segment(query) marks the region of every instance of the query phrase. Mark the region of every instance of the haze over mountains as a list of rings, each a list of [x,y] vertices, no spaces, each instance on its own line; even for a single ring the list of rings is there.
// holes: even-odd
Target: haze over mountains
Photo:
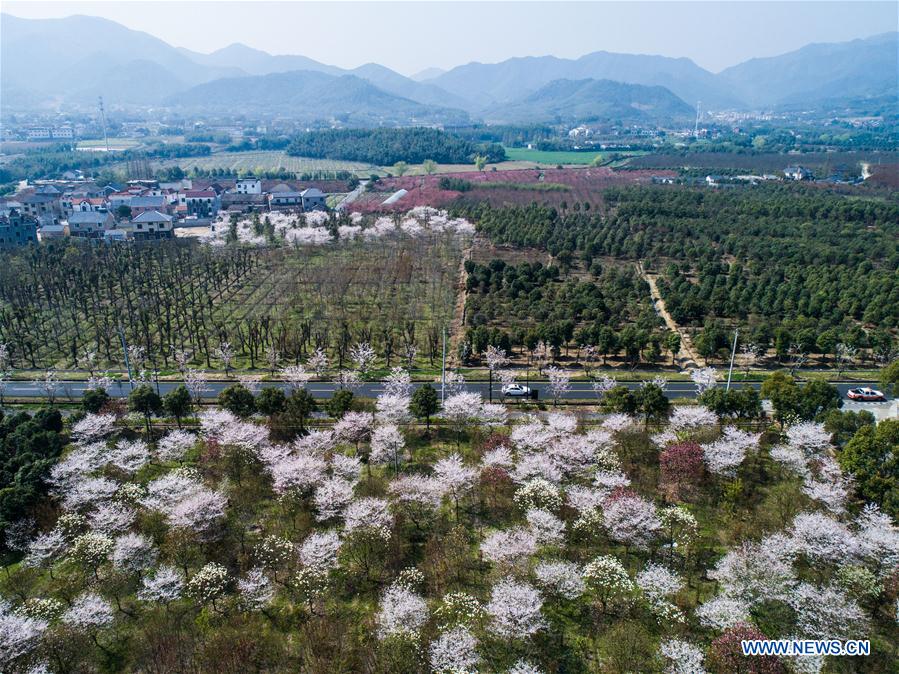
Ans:
[[[462,123],[469,119],[496,122],[540,122],[609,119],[662,122],[688,118],[698,100],[707,109],[768,109],[783,106],[822,107],[850,100],[874,101],[895,108],[897,93],[897,32],[845,43],[811,45],[778,57],[753,59],[714,75],[686,58],[594,52],[573,60],[551,56],[514,58],[495,64],[471,63],[448,70],[428,69],[410,78],[374,63],[347,70],[298,55],[274,55],[236,43],[207,55],[175,47],[155,37],[101,18],[76,16],[60,19],[30,20],[3,14],[0,22],[3,110],[52,109],[61,104],[92,106],[101,93],[109,105],[290,115],[303,120],[336,118],[359,125],[385,123]]]

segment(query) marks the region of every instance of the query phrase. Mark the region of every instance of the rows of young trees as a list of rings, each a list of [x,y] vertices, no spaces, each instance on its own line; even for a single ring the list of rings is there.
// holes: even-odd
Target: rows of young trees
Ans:
[[[436,129],[422,128],[381,128],[377,129],[336,129],[307,132],[296,137],[287,148],[288,154],[298,156],[360,161],[383,166],[402,162],[418,164],[430,160],[441,163],[471,163],[477,154],[486,157],[487,161],[493,163],[505,160],[505,152],[502,146],[494,143],[478,144]]]
[[[603,211],[562,213],[545,206],[495,208],[485,204],[465,207],[468,214],[491,239],[499,243],[543,247],[556,256],[579,256],[585,265],[602,256],[645,261],[646,268],[662,271],[658,286],[674,319],[680,324],[698,326],[719,319],[727,326],[740,325],[756,332],[757,342],[769,345],[803,342],[805,353],[833,354],[834,345],[848,340],[832,336],[854,330],[855,348],[879,351],[888,360],[899,323],[899,253],[899,205],[834,195],[813,187],[773,186],[716,191],[661,187],[637,187],[606,190]],[[708,354],[720,348],[710,336]]]
[[[260,252],[247,248],[206,248],[177,240],[156,244],[121,246],[99,246],[75,239],[28,248],[7,256],[0,274],[0,339],[8,345],[10,365],[26,368],[71,367],[80,366],[94,373],[102,364],[123,363],[123,341],[131,348],[137,369],[151,363],[156,367],[172,367],[178,361],[177,353],[203,354],[209,359],[219,342],[219,331],[226,322],[217,307],[244,285],[258,265]]]
[[[620,355],[632,365],[642,360],[655,363],[674,347],[675,354],[680,344],[660,329],[661,322],[650,304],[648,288],[633,266],[592,264],[589,275],[571,273],[571,260],[564,254],[553,264],[531,263],[509,264],[498,258],[483,264],[466,260],[467,281],[466,318],[467,331],[465,343],[471,355],[481,354],[491,345],[513,354],[516,349],[533,356],[541,345],[550,351],[542,359],[556,359],[575,350],[577,357],[585,355],[581,349],[589,347],[591,361]],[[586,362],[587,368],[596,363]]]
[[[180,240],[121,246],[97,246],[74,238],[6,254],[0,275],[0,343],[6,343],[1,369],[80,368],[95,376],[107,368],[124,369],[126,348],[133,373],[179,369],[183,375],[189,367],[230,371],[239,367],[275,371],[286,365],[303,363],[315,350],[324,353],[334,368],[345,368],[352,346],[365,342],[387,369],[399,363],[436,363],[443,327],[452,319],[461,242],[452,232],[433,236],[384,238],[378,241],[344,241],[332,246],[284,247],[206,246]],[[334,231],[348,218],[331,222]]]

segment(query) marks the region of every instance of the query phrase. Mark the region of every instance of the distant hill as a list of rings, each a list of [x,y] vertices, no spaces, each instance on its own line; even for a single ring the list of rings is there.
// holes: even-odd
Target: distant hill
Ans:
[[[147,103],[147,91],[166,95],[175,89],[239,73],[236,69],[198,64],[163,41],[142,32],[134,31],[114,22],[94,17],[74,16],[62,19],[29,20],[3,14],[0,24],[0,56],[2,67],[3,87],[19,91],[19,97],[39,101],[57,101],[71,97],[78,98],[89,92],[93,95],[101,91],[110,103]],[[128,68],[133,70],[132,82],[126,82]],[[106,86],[107,78],[117,86]]]
[[[879,96],[886,94],[899,97],[899,48],[898,33],[893,32],[861,40],[829,44],[812,44],[795,51],[775,57],[752,59],[723,71],[717,77],[750,106],[774,106],[784,104],[812,104],[817,101],[840,98]]]
[[[775,109],[862,114],[896,114],[899,97],[899,73],[897,32],[836,44],[813,44],[780,56],[752,59],[715,75],[686,58],[596,52],[571,60],[552,56],[512,58],[495,64],[471,63],[445,71],[429,68],[410,78],[373,62],[348,71],[301,55],[273,55],[237,42],[207,55],[172,46],[155,37],[100,18],[84,16],[35,20],[3,14],[0,23],[1,98],[2,110],[52,109],[64,104],[94,107],[96,96],[102,94],[109,107],[130,106],[190,105],[201,113],[205,103],[196,96],[196,86],[220,80],[221,84],[208,90],[217,98],[234,100],[238,110],[262,110],[262,104],[232,96],[236,79],[301,72],[350,79],[314,92],[321,103],[316,119],[340,115],[382,123],[387,119],[452,124],[467,119],[459,110],[476,119],[528,119],[534,121],[619,116],[665,121],[665,109],[680,115],[683,107],[662,97],[628,104],[630,94],[649,97],[649,92],[593,84],[563,85],[558,82],[608,81],[646,87],[663,87],[691,108],[700,100],[704,109]],[[272,96],[264,84],[259,93],[278,113],[309,118],[317,102],[294,94],[322,80],[288,76],[290,105]],[[599,100],[597,87],[604,87],[611,100]],[[257,86],[248,81],[240,85],[252,90]]]
[[[410,79],[420,82],[423,82],[437,77],[447,72],[443,69],[435,67],[429,67],[431,68],[426,68],[410,76]]]
[[[185,49],[178,50],[196,63],[208,66],[229,68],[242,71],[250,75],[261,75],[299,70],[308,70],[337,75],[344,73],[340,68],[321,63],[305,56],[297,55],[272,55],[264,51],[252,48],[240,43],[235,43],[209,54],[204,54]]]
[[[236,43],[207,55],[201,54],[187,50],[180,50],[198,63],[211,66],[240,69],[251,75],[263,75],[301,70],[320,72],[332,75],[353,75],[366,80],[387,92],[428,105],[435,105],[441,107],[468,107],[468,102],[431,84],[419,83],[379,64],[371,63],[349,70],[325,64],[303,56],[283,55],[274,55]]]
[[[580,80],[585,79],[608,80],[653,86],[664,86],[681,98],[695,104],[696,99],[715,107],[739,106],[739,100],[719,84],[714,75],[704,70],[688,59],[596,52],[577,59],[562,59],[551,56],[514,58],[495,64],[472,63],[455,68],[429,82],[471,101],[483,109],[491,109],[498,105],[516,100],[555,80]]]
[[[532,123],[547,121],[574,123],[601,120],[619,120],[625,122],[651,122],[689,119],[693,113],[693,108],[664,87],[628,84],[607,80],[563,80],[554,81],[511,103],[496,107],[484,112],[486,121],[512,123]]]
[[[259,76],[221,79],[200,85],[165,99],[167,105],[188,109],[239,112],[273,112],[308,121],[335,118],[346,124],[367,125],[381,123],[433,123],[437,118],[465,124],[468,115],[461,111],[424,105],[383,91],[367,81],[352,75],[335,76],[313,71],[296,71]]]

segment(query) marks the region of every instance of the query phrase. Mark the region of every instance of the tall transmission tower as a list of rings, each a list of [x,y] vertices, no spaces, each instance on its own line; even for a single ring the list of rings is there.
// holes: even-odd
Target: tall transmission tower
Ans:
[[[698,138],[699,125],[701,118],[701,101],[697,101],[696,109],[696,113],[694,126],[694,130],[693,134],[694,138]]]
[[[98,104],[102,127],[104,138],[106,152],[109,152],[109,146],[106,121],[105,110],[102,96],[98,96]]]

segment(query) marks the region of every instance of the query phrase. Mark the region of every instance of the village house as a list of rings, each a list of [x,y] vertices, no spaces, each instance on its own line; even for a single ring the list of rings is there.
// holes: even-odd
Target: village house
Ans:
[[[121,224],[120,229],[127,232],[132,239],[139,240],[149,240],[169,238],[173,237],[173,216],[157,211],[144,211],[129,222]]]
[[[129,203],[131,210],[131,217],[133,218],[142,213],[152,211],[157,211],[162,212],[166,211],[168,207],[167,202],[165,197],[161,195],[141,196],[132,197]]]
[[[250,179],[241,179],[236,182],[235,192],[239,194],[253,194],[257,195],[262,194],[262,180],[254,178]]]
[[[60,215],[60,207],[58,197],[53,195],[32,193],[32,194],[23,196],[18,200],[22,203],[24,210],[24,214],[36,218],[40,218],[44,216]]]
[[[278,192],[272,192],[269,197],[269,202],[271,210],[286,210],[293,209],[298,210],[302,208],[302,193],[297,191],[280,191]]]
[[[326,210],[326,195],[319,189],[314,187],[312,188],[307,188],[301,192],[301,200],[303,211]]]
[[[219,197],[215,190],[209,188],[201,190],[188,190],[183,192],[182,203],[186,206],[187,214],[201,217],[211,217],[215,215],[219,209]]]
[[[68,227],[69,235],[78,237],[91,238],[97,238],[102,237],[104,231],[115,228],[115,220],[111,213],[88,211],[84,212],[76,211],[71,214],[68,219]]]
[[[784,174],[787,179],[798,181],[813,179],[813,173],[801,166],[789,166],[784,169]]]
[[[8,214],[0,217],[0,249],[10,249],[32,243],[37,243],[37,223],[35,219],[24,214],[17,209],[11,209]]]

